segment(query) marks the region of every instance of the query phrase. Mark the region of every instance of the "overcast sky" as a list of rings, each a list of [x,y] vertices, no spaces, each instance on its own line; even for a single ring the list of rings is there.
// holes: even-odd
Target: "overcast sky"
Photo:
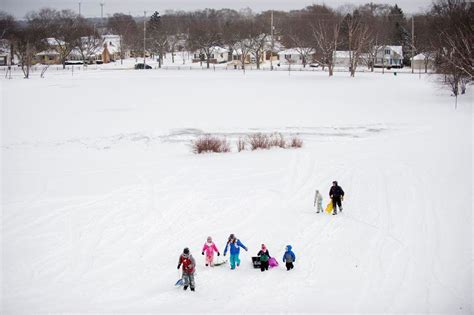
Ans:
[[[330,0],[322,1],[300,0],[0,0],[1,5],[1,9],[13,15],[17,18],[23,18],[27,12],[37,10],[44,7],[49,7],[57,9],[69,9],[78,11],[79,7],[78,3],[81,2],[81,13],[87,17],[100,17],[100,3],[104,1],[104,16],[110,15],[117,12],[129,13],[135,16],[142,15],[145,10],[149,13],[155,11],[163,12],[168,9],[181,10],[187,10],[202,9],[207,7],[216,9],[225,8],[239,9],[248,7],[257,12],[268,9],[283,10],[299,9],[314,3],[319,4],[324,3],[329,6],[335,8],[345,4],[352,4],[357,5],[370,2],[370,0]],[[405,13],[414,13],[427,9],[433,0],[387,0],[385,1],[371,1],[377,3],[398,4]]]

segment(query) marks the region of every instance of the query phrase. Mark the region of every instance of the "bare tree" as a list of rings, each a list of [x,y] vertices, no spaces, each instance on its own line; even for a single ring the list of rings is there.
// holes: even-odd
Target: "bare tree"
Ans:
[[[30,22],[35,28],[44,29],[46,34],[49,36],[48,43],[55,50],[59,53],[60,62],[61,62],[64,69],[66,61],[72,50],[80,44],[81,38],[81,29],[79,25],[84,22],[84,18],[69,10],[57,11],[53,9],[43,9],[38,12],[32,13],[29,17]]]
[[[107,24],[109,29],[116,34],[120,36],[120,52],[121,64],[123,64],[123,60],[125,57],[125,52],[129,49],[137,47],[142,47],[139,39],[143,39],[143,33],[140,33],[137,24],[131,15],[127,15],[120,13],[116,13],[111,17],[109,18]]]
[[[46,44],[43,39],[44,35],[43,29],[38,28],[36,24],[29,23],[25,26],[18,25],[13,32],[10,38],[13,44],[14,54],[18,57],[21,68],[24,74],[24,78],[28,79],[30,76],[30,72],[31,66],[33,62],[34,56],[40,51],[46,48]]]
[[[344,29],[346,33],[345,35],[347,48],[349,53],[349,70],[351,77],[354,77],[358,65],[361,60],[362,53],[369,50],[368,44],[370,43],[369,39],[370,37],[369,28],[358,13],[359,12],[354,11],[354,13],[346,15],[343,22]]]
[[[318,16],[320,7],[325,9],[327,7],[314,5],[307,8],[301,12],[294,13],[287,21],[283,29],[283,44],[287,47],[292,48],[298,52],[302,57],[302,62],[304,68],[307,63],[312,61],[312,56],[315,51],[315,44],[312,35],[309,31],[311,28],[311,24]]]
[[[340,42],[340,32],[341,22],[339,17],[334,14],[334,16],[316,20],[311,23],[311,32],[316,48],[316,59],[323,67],[327,65],[329,76],[332,76],[335,63],[334,56]]]
[[[169,51],[169,39],[170,37],[168,32],[167,25],[163,22],[161,17],[156,10],[150,18],[148,22],[148,26],[150,41],[151,41],[150,46],[154,52],[158,53],[159,68],[162,67],[164,55]]]
[[[388,4],[380,4],[368,3],[357,8],[358,13],[368,26],[369,26],[370,30],[367,47],[367,59],[365,60],[368,67],[373,73],[374,67],[377,62],[377,55],[385,46],[391,43],[390,36],[392,29],[388,27],[391,8]],[[382,58],[382,65],[384,62],[384,58]]]
[[[220,45],[222,41],[222,35],[221,26],[219,23],[218,17],[215,10],[209,9],[202,11],[197,11],[192,14],[189,32],[189,47],[193,50],[199,50],[204,56],[207,64],[207,68],[210,68],[210,62],[211,56],[214,47]]]
[[[103,41],[101,37],[98,33],[94,26],[88,23],[84,23],[80,26],[82,35],[76,48],[82,58],[84,66],[92,62],[92,58],[99,52],[103,44]]]

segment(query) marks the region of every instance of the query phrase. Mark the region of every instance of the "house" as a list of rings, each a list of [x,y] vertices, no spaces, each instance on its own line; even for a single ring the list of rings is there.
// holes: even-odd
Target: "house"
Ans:
[[[274,40],[272,45],[270,36],[265,46],[264,58],[264,62],[265,61],[271,62],[269,61],[277,62],[279,59],[278,51],[279,52],[285,49],[281,42]]]
[[[10,42],[6,40],[0,40],[0,66],[5,66],[10,64],[11,63],[11,59],[10,52],[11,52],[10,48]]]
[[[247,64],[256,63],[256,60],[254,56],[249,52],[243,57],[242,55],[243,53],[241,49],[234,49],[232,53],[232,60],[231,64],[234,64],[241,65],[243,59],[244,61],[244,63]]]
[[[99,60],[103,63],[109,63],[121,59],[121,40],[120,35],[102,35],[103,44],[101,50],[100,55],[97,56],[97,60]],[[124,59],[130,58],[130,51],[124,49],[123,54]]]
[[[228,57],[229,51],[226,49],[222,47],[217,46],[213,46],[210,50],[209,63],[217,64],[222,63],[224,63],[228,61]],[[203,61],[202,62],[206,61],[206,54],[201,51],[195,51],[193,57],[192,62],[194,63]]]
[[[374,67],[401,68],[403,67],[403,53],[402,46],[383,46],[379,47],[374,47],[374,50],[376,50],[374,63]]]
[[[61,62],[60,55],[61,47],[66,43],[63,41],[58,39],[52,38],[48,38],[44,39],[44,41],[47,45],[48,47],[49,48],[40,52],[35,55],[35,61],[36,63],[45,64],[60,64]]]
[[[335,67],[339,67],[350,68],[351,62],[351,58],[354,58],[355,51],[334,51],[333,54],[333,63]],[[359,53],[358,55],[357,66],[369,66],[369,54],[365,53]]]
[[[304,49],[290,48],[292,49],[281,50],[283,51],[278,52],[279,59],[282,64],[297,64],[302,65],[304,60],[304,55],[300,52]],[[310,60],[306,60],[306,63],[311,63],[312,61],[312,54],[311,54],[306,58]],[[304,50],[311,51],[311,49],[306,49]]]
[[[60,54],[57,50],[53,49],[47,49],[36,54],[35,57],[35,62],[42,64],[60,64],[61,62],[60,58]]]
[[[333,51],[333,65],[336,67],[344,67],[348,68],[350,65],[351,51]]]
[[[412,58],[412,65],[414,70],[426,71],[429,69],[433,69],[434,67],[434,58],[432,55],[420,53]]]

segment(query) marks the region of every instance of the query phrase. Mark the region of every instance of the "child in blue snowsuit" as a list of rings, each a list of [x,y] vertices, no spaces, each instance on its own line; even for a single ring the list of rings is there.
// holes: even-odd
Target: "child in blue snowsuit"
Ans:
[[[236,265],[239,266],[240,264],[239,254],[240,252],[240,247],[241,247],[247,251],[248,251],[247,247],[243,244],[236,238],[234,234],[230,234],[228,241],[225,247],[224,254],[225,257],[229,246],[230,246],[230,260],[231,270],[235,269]]]
[[[295,255],[292,250],[292,246],[291,245],[287,245],[286,250],[283,257],[283,262],[286,262],[286,266],[287,270],[288,271],[294,268],[293,262],[296,260]]]

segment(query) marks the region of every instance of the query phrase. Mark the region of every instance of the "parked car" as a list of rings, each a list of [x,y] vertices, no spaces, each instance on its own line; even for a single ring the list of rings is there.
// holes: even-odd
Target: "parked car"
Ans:
[[[152,69],[152,66],[151,66],[147,64],[142,63],[138,63],[136,64],[135,64],[134,68],[137,69]]]
[[[311,63],[309,66],[313,68],[315,68],[319,67],[319,64],[317,63]]]

